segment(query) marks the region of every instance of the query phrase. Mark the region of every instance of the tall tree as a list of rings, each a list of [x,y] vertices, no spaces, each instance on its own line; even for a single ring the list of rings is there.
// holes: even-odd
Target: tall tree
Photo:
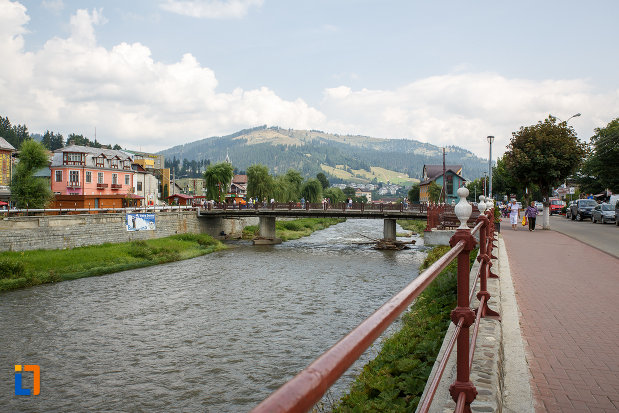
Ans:
[[[525,184],[534,184],[538,186],[544,198],[543,229],[550,229],[548,202],[551,195],[552,187],[560,184],[579,167],[586,153],[586,144],[580,142],[573,128],[568,126],[566,122],[557,123],[557,118],[551,116],[535,125],[520,128],[519,132],[514,132],[507,151],[504,155],[506,169],[512,178]]]
[[[204,174],[205,184],[207,191],[207,199],[216,200],[219,202],[223,201],[228,190],[233,177],[233,168],[229,163],[223,162],[208,167]]]
[[[345,194],[344,193],[340,188],[336,187],[329,187],[323,191],[323,195],[324,197],[329,199],[332,205],[333,204],[343,202],[346,198]]]
[[[20,148],[19,162],[15,165],[11,186],[11,196],[15,201],[18,208],[44,208],[52,197],[51,191],[49,185],[44,179],[35,177],[34,172],[49,165],[49,154],[45,148],[39,143],[30,139],[23,142]]]
[[[322,199],[322,186],[320,182],[316,179],[310,179],[304,183],[301,190],[301,194],[307,202],[314,203],[320,202]]]
[[[290,184],[292,191],[293,191],[291,200],[300,200],[300,195],[301,187],[304,180],[300,172],[293,169],[290,169],[286,172],[285,177],[286,181]]]
[[[442,192],[442,187],[438,185],[435,181],[432,181],[428,186],[428,191],[429,201],[434,203],[438,203],[440,201]]]
[[[254,164],[247,168],[247,178],[248,176],[247,193],[248,196],[259,200],[268,199],[272,196],[273,192],[274,181],[272,176],[269,173],[268,167],[261,164]]]
[[[605,127],[595,129],[595,134],[591,139],[591,146],[592,152],[586,160],[578,174],[577,180],[579,184],[581,191],[593,193],[601,192],[608,189],[614,193],[619,193],[619,118],[616,118]]]
[[[420,199],[420,185],[419,183],[415,183],[408,192],[407,197],[410,203],[418,203]]]
[[[323,189],[323,190],[328,188],[330,185],[329,181],[324,173],[321,172],[317,174],[316,177],[321,184]]]

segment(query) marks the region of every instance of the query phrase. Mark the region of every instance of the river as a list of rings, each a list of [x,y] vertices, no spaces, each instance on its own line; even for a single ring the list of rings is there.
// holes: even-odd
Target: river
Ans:
[[[383,220],[349,220],[304,238],[274,246],[252,246],[246,242],[233,242],[230,249],[189,260],[152,267],[19,290],[0,294],[0,363],[3,370],[0,391],[1,411],[175,411],[237,412],[249,410],[336,342],[414,278],[425,255],[423,245],[402,251],[374,251],[370,246],[353,244],[368,240],[359,234],[377,238],[382,236]],[[39,396],[14,396],[14,368],[16,364],[38,364],[41,369]],[[366,354],[331,391],[335,396],[340,395],[371,354]],[[32,388],[32,373],[23,372],[23,388]]]

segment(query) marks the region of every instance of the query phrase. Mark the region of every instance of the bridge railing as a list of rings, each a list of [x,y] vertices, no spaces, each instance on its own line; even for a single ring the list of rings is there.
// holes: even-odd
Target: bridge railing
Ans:
[[[0,216],[6,217],[27,216],[62,215],[89,214],[114,213],[129,213],[133,212],[137,213],[158,212],[185,211],[195,211],[199,208],[195,206],[184,206],[173,205],[169,206],[157,206],[125,207],[86,208],[68,207],[34,209],[30,208],[18,209],[0,209]]]
[[[265,201],[248,204],[210,203],[199,207],[208,210],[243,210],[247,209],[264,210],[307,210],[305,211],[326,210],[359,211],[389,211],[412,212],[424,213],[428,211],[428,207],[424,204],[383,203],[351,203],[341,202],[333,204],[327,201],[319,203],[299,202],[289,202],[285,203],[277,202],[263,202]]]
[[[461,223],[450,243],[452,249],[433,264],[354,329],[292,379],[286,383],[253,409],[253,413],[272,412],[295,412],[308,411],[318,402],[327,390],[363,353],[385,330],[453,260],[457,258],[457,307],[451,312],[451,319],[456,325],[455,332],[434,376],[420,408],[422,412],[427,412],[454,345],[457,343],[457,378],[450,388],[450,393],[457,404],[456,411],[470,411],[470,404],[475,399],[477,392],[474,385],[470,380],[470,371],[475,348],[475,341],[481,317],[498,317],[498,314],[489,309],[487,303],[490,296],[486,287],[486,278],[490,271],[494,232],[493,224],[489,217],[491,212],[481,214],[475,227],[471,230],[466,223],[471,214],[471,206],[466,202],[467,188],[459,188],[458,195],[462,198],[456,210]],[[469,256],[476,243],[473,234],[480,232],[480,250],[477,258],[480,264],[473,287],[469,289]],[[480,280],[480,289],[477,295],[481,304],[475,311],[470,308],[470,302],[475,291],[478,276]],[[469,328],[474,325],[473,338],[469,343]]]

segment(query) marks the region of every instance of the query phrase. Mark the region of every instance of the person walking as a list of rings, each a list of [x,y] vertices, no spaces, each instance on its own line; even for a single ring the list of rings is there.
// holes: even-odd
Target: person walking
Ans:
[[[520,215],[519,207],[515,199],[512,199],[511,203],[509,207],[510,213],[510,222],[514,231],[517,230],[517,226]]]
[[[536,216],[538,213],[538,211],[534,201],[532,201],[525,211],[525,215],[529,223],[529,231],[535,231]]]

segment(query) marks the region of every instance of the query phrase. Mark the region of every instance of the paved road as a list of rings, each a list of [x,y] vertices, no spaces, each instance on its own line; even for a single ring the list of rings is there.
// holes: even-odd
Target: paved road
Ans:
[[[507,251],[518,304],[521,314],[520,321],[531,378],[532,394],[537,401],[536,412],[562,413],[583,412],[619,412],[619,324],[616,317],[619,298],[619,273],[619,259],[555,231],[507,230],[502,232]],[[602,230],[602,226],[584,222],[573,222],[558,218],[552,220],[551,226],[566,228],[570,231]],[[619,229],[609,225],[604,231]]]
[[[614,224],[592,224],[591,220],[577,221],[572,221],[567,219],[563,216],[551,216],[550,221],[551,229],[569,236],[619,258],[619,227]],[[541,218],[537,220],[541,221]]]

